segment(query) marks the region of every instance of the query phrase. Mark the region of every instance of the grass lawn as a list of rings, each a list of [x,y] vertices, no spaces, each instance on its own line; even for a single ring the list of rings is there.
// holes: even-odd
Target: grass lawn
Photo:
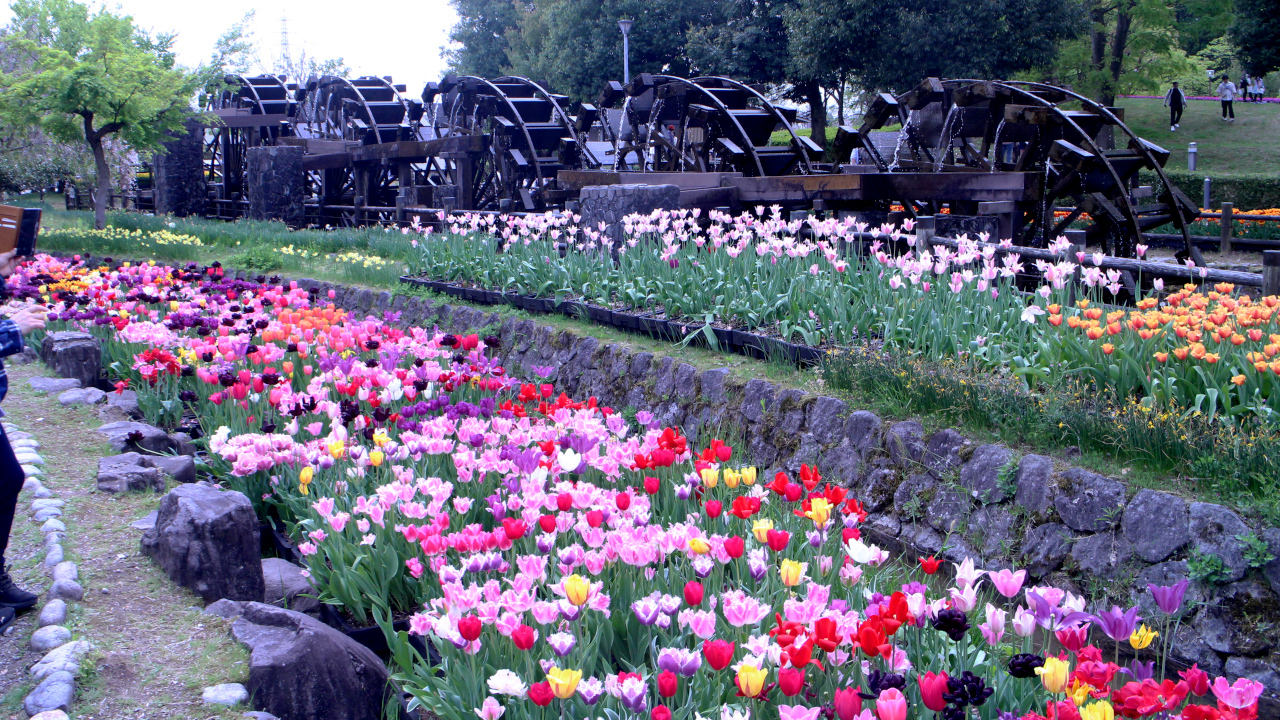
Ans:
[[[1280,104],[1273,103],[1257,104],[1235,102],[1236,123],[1226,123],[1221,118],[1220,103],[1216,101],[1192,101],[1185,110],[1178,130],[1172,133],[1169,128],[1169,111],[1159,99],[1122,99],[1118,104],[1125,109],[1125,123],[1138,135],[1171,151],[1168,169],[1187,170],[1187,143],[1196,142],[1198,146],[1197,172],[1214,173],[1276,173],[1280,167]]]

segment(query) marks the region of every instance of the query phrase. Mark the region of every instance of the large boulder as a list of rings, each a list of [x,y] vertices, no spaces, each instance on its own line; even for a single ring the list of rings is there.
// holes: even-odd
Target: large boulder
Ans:
[[[113,449],[119,453],[132,449],[141,449],[150,453],[166,454],[177,449],[175,441],[161,429],[143,423],[128,421],[106,423],[98,428],[97,432],[105,436]]]
[[[1065,525],[1076,531],[1095,532],[1107,530],[1118,524],[1123,512],[1125,497],[1125,488],[1123,484],[1080,468],[1073,468],[1063,473],[1061,490],[1053,503]]]
[[[1135,553],[1143,560],[1149,563],[1159,563],[1190,542],[1187,504],[1183,499],[1175,495],[1144,489],[1138,492],[1125,508],[1122,522],[1125,536],[1133,544]]]
[[[309,720],[322,717],[349,720],[383,720],[385,706],[392,691],[387,668],[372,651],[306,614],[255,602],[245,604],[243,614],[232,624],[232,635],[251,650],[247,688],[255,706],[285,720]]]
[[[223,598],[258,601],[264,598],[265,588],[260,559],[259,525],[251,503],[242,493],[218,489],[206,483],[180,485],[161,499],[155,526],[144,532],[141,541],[141,551],[155,560],[173,581],[192,590],[209,603]]]
[[[64,378],[73,378],[79,380],[82,387],[88,388],[97,384],[101,374],[101,349],[99,340],[89,333],[73,331],[50,332],[41,343],[40,359],[57,374]]]

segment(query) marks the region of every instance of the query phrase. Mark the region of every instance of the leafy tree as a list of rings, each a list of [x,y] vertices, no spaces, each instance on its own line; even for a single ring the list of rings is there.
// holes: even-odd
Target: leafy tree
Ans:
[[[1078,34],[1082,27],[1079,7],[1074,0],[906,0],[888,5],[878,0],[797,0],[795,10],[787,15],[792,65],[816,78],[846,77],[862,89],[903,92],[929,76],[987,78],[1006,78],[1053,61],[1059,43]]]
[[[630,35],[630,68],[632,75],[645,72],[688,76],[695,68],[686,48],[690,30],[721,22],[724,3],[717,0],[604,0],[600,2],[583,2],[579,0],[545,0],[520,13],[516,29],[507,32],[509,71],[532,79],[580,101],[593,101],[606,80],[622,78],[622,37],[616,22],[626,17],[634,22]]]
[[[1280,69],[1280,0],[1235,0],[1235,21],[1228,34],[1238,48],[1242,63],[1251,74],[1262,75]]]
[[[15,17],[0,42],[23,58],[22,67],[0,74],[0,111],[13,124],[37,127],[54,139],[85,142],[94,158],[97,181],[95,223],[98,228],[105,227],[105,212],[110,190],[110,172],[103,140],[115,134],[138,150],[156,147],[164,138],[164,132],[178,129],[191,113],[190,105],[201,78],[177,66],[171,49],[172,35],[153,36],[134,25],[132,18],[103,9],[94,11],[74,0],[18,0],[12,7]]]
[[[449,36],[450,41],[456,45],[446,53],[451,69],[460,74],[491,78],[501,75],[509,64],[508,55],[508,33],[516,31],[521,11],[512,0],[451,0],[459,19]]]

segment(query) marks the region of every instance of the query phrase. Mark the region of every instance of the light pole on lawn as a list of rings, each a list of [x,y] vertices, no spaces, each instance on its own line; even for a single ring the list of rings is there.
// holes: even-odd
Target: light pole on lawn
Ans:
[[[626,19],[620,19],[618,24],[623,36],[623,56],[624,84],[629,84],[629,33],[633,24],[632,20]]]

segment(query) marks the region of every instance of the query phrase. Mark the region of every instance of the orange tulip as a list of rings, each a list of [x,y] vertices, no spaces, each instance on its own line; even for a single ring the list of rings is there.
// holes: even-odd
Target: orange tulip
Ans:
[[[1236,385],[1240,386],[1244,385],[1246,381],[1246,377],[1243,375],[1236,375],[1231,378],[1231,382]]]

